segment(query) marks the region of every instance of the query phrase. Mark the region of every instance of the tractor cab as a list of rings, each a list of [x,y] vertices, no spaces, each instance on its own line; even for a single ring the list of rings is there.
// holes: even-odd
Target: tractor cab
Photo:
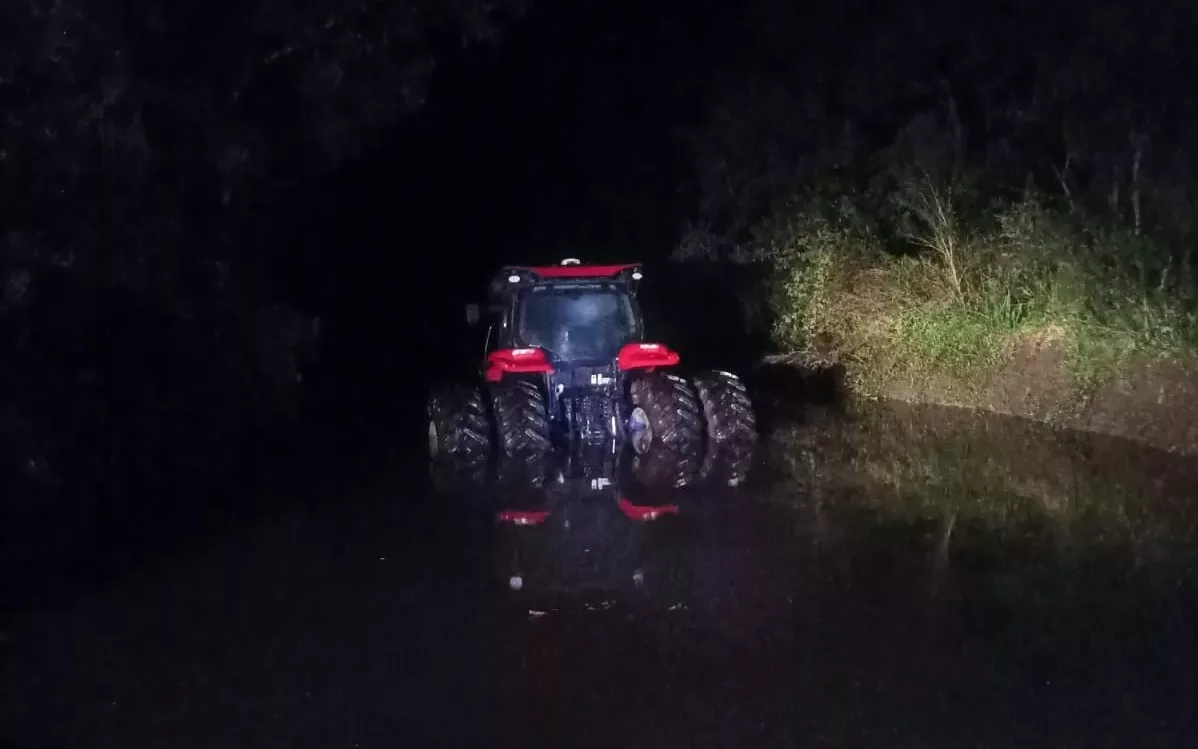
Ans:
[[[555,266],[504,266],[489,286],[490,314],[482,372],[488,382],[499,383],[510,377],[534,378],[545,399],[548,420],[560,435],[589,442],[623,438],[627,421],[619,406],[628,370],[675,364],[678,356],[659,344],[644,344],[643,319],[635,296],[643,273],[640,264],[584,265],[572,257]]]
[[[614,360],[623,346],[642,340],[644,333],[641,313],[636,300],[637,284],[643,276],[639,264],[583,266],[577,259],[567,259],[557,266],[508,266],[501,269],[489,285],[490,301],[485,356],[497,350],[534,348],[543,352],[549,361],[558,365],[603,363]],[[474,319],[481,317],[475,306],[467,315]]]

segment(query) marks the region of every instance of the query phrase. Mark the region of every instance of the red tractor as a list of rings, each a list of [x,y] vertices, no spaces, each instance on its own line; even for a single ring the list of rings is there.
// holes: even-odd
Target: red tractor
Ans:
[[[646,341],[636,292],[643,275],[640,264],[586,265],[569,258],[557,266],[503,268],[490,285],[490,314],[480,381],[435,389],[428,401],[428,445],[434,469],[481,479],[492,465],[500,476],[510,474],[513,467],[541,476],[552,458],[570,456],[582,446],[611,443],[628,454],[641,475],[661,474],[649,482],[683,486],[702,478],[733,485],[745,480],[757,442],[756,418],[746,388],[736,375],[722,371],[680,372],[678,354],[662,343]],[[473,324],[480,320],[478,307],[471,304],[467,316]]]

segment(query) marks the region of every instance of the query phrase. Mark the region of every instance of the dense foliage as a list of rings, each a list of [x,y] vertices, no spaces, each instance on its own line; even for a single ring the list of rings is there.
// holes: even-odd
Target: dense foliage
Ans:
[[[487,1],[254,0],[247,3],[178,1],[135,8],[78,0],[22,0],[0,8],[0,433],[0,526],[15,533],[33,516],[70,518],[64,525],[85,529],[148,497],[161,506],[209,500],[239,471],[287,443],[302,412],[302,376],[320,344],[321,319],[295,299],[277,266],[295,238],[289,211],[328,174],[369,150],[398,121],[419,109],[439,55],[496,36],[528,4],[523,0]]]
[[[1198,8],[1184,3],[1040,3],[1023,0],[966,4],[929,0],[877,8],[875,3],[853,2],[803,9],[771,0],[750,2],[748,35],[755,50],[714,92],[705,122],[692,135],[701,194],[700,216],[675,253],[680,260],[701,258],[768,269],[775,282],[749,293],[782,346],[831,353],[881,369],[949,366],[975,370],[989,361],[1012,334],[1051,330],[1074,343],[1073,351],[1100,351],[1108,359],[1137,351],[1153,355],[1185,353],[1198,347],[1198,296],[1193,267],[1198,230],[1198,135],[1191,125],[1198,110],[1198,53],[1188,40],[1198,28]]]

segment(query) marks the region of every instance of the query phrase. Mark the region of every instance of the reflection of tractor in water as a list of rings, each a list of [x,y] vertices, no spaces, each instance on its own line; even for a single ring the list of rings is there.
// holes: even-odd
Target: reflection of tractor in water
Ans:
[[[680,491],[671,485],[656,487],[644,485],[621,469],[617,445],[613,442],[608,446],[596,445],[566,461],[540,488],[510,486],[494,494],[499,573],[514,603],[532,612],[546,612],[557,609],[602,608],[633,603],[669,607],[675,602],[661,598],[672,593],[661,586],[669,576],[649,539],[651,534],[666,531],[680,512]]]
[[[482,382],[437,387],[428,400],[428,437],[434,477],[439,481],[464,479],[474,485],[493,475],[503,484],[519,474],[522,480],[550,475],[553,468],[592,445],[615,442],[619,452],[631,452],[639,473],[680,486],[708,478],[731,486],[742,482],[748,470],[757,441],[756,420],[746,389],[738,377],[725,371],[704,371],[684,376],[671,370],[679,364],[679,355],[660,343],[646,341],[635,290],[643,275],[639,265],[585,266],[572,259],[553,267],[505,267],[492,283]],[[470,308],[471,322],[478,321],[477,308]]]

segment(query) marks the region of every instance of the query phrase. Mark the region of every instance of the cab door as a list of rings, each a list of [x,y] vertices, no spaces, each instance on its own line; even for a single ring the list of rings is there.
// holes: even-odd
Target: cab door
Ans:
[[[485,371],[487,367],[487,357],[494,351],[507,347],[509,318],[509,312],[506,308],[498,306],[491,306],[485,337],[481,367],[481,371]]]

